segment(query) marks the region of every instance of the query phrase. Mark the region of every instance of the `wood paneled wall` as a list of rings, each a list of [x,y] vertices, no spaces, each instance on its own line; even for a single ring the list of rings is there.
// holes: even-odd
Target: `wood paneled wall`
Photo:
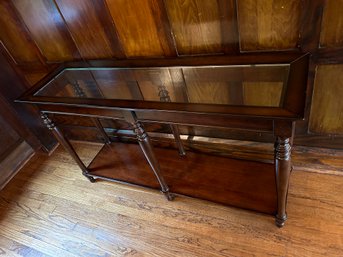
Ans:
[[[302,5],[302,1],[296,0],[273,0],[269,1],[247,0],[238,0],[238,21],[240,37],[240,45],[242,51],[271,50],[296,49],[298,43],[300,27],[300,21]]]
[[[11,126],[6,122],[2,116],[0,116],[0,145],[2,146],[0,149],[0,162],[7,156],[8,152],[9,152],[15,148],[18,144],[22,142],[21,138]]]
[[[16,67],[11,65],[8,61],[8,57],[1,47],[0,49],[0,115],[5,123],[6,123],[19,135],[21,139],[26,141],[34,150],[42,149],[48,152],[55,146],[56,142],[49,132],[43,125],[39,116],[38,109],[28,105],[21,105],[14,102],[15,100],[27,90],[26,84],[23,76],[17,76],[21,74]],[[6,146],[0,144],[0,148],[6,148]]]
[[[343,141],[343,121],[342,117],[343,101],[341,101],[343,88],[341,76],[343,65],[343,19],[341,13],[343,6],[343,0],[327,1],[321,0],[162,0],[3,0],[0,3],[0,39],[1,47],[6,49],[12,61],[23,73],[28,83],[32,85],[51,69],[54,63],[71,60],[145,58],[150,57],[163,58],[190,55],[225,54],[238,54],[242,52],[271,51],[299,51],[312,53],[310,68],[305,121],[298,123],[297,134],[305,138],[314,134],[323,142],[329,145],[333,138]],[[257,89],[256,96],[249,96],[249,101],[254,102],[264,91]],[[206,90],[215,91],[216,85],[212,87]],[[313,136],[308,142],[313,142]],[[302,141],[306,145],[306,139]]]

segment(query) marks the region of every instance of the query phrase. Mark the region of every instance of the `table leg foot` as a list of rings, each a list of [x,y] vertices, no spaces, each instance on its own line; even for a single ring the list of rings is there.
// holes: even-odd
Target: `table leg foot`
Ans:
[[[282,228],[284,225],[287,219],[287,215],[285,215],[281,217],[280,218],[277,214],[275,217],[275,223],[277,227]]]
[[[168,201],[170,201],[174,200],[175,196],[174,194],[168,191],[161,191],[164,195]]]
[[[81,173],[92,183],[95,183],[96,181],[96,179],[92,176],[85,172]]]

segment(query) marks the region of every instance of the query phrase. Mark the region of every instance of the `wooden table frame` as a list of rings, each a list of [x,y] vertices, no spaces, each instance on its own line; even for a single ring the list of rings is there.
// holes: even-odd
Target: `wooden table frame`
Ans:
[[[86,167],[80,159],[69,142],[47,114],[52,113],[83,116],[91,117],[107,143],[111,142],[100,124],[98,118],[115,119],[122,119],[132,124],[140,146],[160,185],[161,190],[170,201],[173,197],[160,172],[160,167],[152,149],[149,137],[141,123],[146,122],[156,122],[170,124],[181,155],[185,154],[177,128],[178,124],[194,126],[201,126],[231,128],[273,133],[275,138],[275,168],[277,192],[277,204],[276,225],[282,227],[287,219],[286,206],[289,180],[291,169],[291,150],[294,134],[295,121],[303,118],[305,101],[309,55],[296,53],[274,54],[245,54],[237,56],[216,56],[170,59],[99,61],[90,61],[86,63],[66,63],[46,77],[16,101],[34,104],[39,107],[43,121],[57,139],[71,155],[81,169],[84,175],[93,183],[96,177],[90,175]],[[271,64],[286,63],[290,64],[290,73],[288,81],[288,88],[282,107],[259,107],[204,104],[174,103],[167,101],[161,102],[100,99],[88,99],[37,96],[33,94],[53,78],[66,67],[161,67],[215,65],[246,64],[263,63]]]

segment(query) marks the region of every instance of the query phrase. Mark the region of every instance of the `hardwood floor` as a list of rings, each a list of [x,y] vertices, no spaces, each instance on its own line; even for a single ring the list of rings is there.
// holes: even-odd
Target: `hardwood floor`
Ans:
[[[50,156],[36,155],[13,179],[0,193],[0,255],[9,256],[176,256],[343,256],[343,176],[338,172],[330,174],[303,171],[297,165],[291,177],[288,204],[288,220],[284,228],[278,229],[274,224],[274,220],[271,216],[224,206],[200,200],[179,196],[173,202],[169,202],[157,191],[102,181],[91,183],[86,179],[67,153],[60,147]],[[76,149],[87,164],[102,146],[94,144],[75,143]]]

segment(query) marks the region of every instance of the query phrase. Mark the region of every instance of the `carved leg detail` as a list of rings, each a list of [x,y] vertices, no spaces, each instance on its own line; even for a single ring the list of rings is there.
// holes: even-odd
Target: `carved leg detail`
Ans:
[[[179,155],[181,156],[185,156],[186,154],[184,147],[181,140],[179,130],[177,125],[170,125],[175,140],[179,151]]]
[[[291,171],[291,147],[289,138],[282,138],[278,137],[275,146],[275,166],[276,178],[277,194],[278,202],[276,218],[275,222],[278,227],[283,227],[285,222],[287,219],[286,207],[289,182],[290,173]]]
[[[169,189],[161,174],[159,164],[153,151],[149,137],[145,131],[141,123],[136,121],[133,125],[134,127],[134,132],[136,133],[139,144],[143,152],[153,171],[161,187],[161,192],[165,195],[168,200],[173,200],[174,196],[169,191]]]
[[[66,150],[72,157],[78,165],[82,171],[82,174],[88,178],[91,182],[95,182],[94,178],[88,174],[88,170],[75,151],[72,146],[69,142],[63,135],[59,129],[53,122],[46,114],[42,112],[41,117],[44,123],[48,129],[52,131],[52,132],[55,137],[59,142]]]
[[[109,144],[111,143],[110,139],[104,129],[101,123],[98,118],[92,118],[92,119],[98,130],[101,134],[104,140],[105,144]]]

